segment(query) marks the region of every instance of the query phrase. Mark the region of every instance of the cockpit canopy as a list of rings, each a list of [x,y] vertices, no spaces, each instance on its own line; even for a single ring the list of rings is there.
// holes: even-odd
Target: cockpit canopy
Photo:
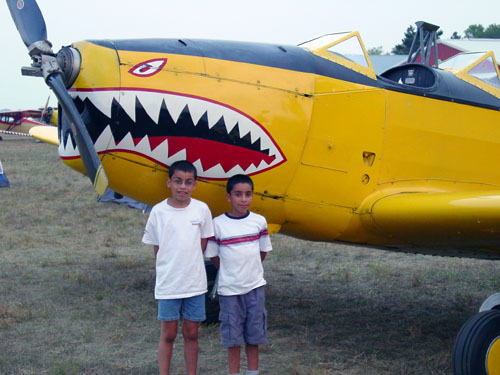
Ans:
[[[491,51],[485,52],[461,53],[441,63],[440,68],[451,72],[459,78],[500,98],[500,78],[498,66],[493,52]]]
[[[372,79],[380,78],[385,81],[389,81],[410,88],[431,90],[438,83],[437,74],[440,69],[450,72],[458,78],[500,99],[500,74],[495,57],[492,51],[485,52],[463,53],[456,55],[445,61],[440,63],[438,68],[425,64],[410,62],[391,68],[377,77],[371,61],[359,33],[358,31],[328,34],[301,44],[299,46],[322,58],[329,60],[368,77]]]
[[[328,34],[301,44],[299,46],[310,51],[316,55],[344,66],[352,70],[362,74],[372,79],[376,79],[376,74],[358,31],[353,32],[348,32]]]

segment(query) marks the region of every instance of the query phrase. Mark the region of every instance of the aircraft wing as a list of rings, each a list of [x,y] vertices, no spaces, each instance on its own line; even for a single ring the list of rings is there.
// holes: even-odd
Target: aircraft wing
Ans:
[[[36,118],[40,119],[42,112],[41,110],[18,110],[12,111],[6,110],[8,111],[0,111],[0,115],[6,116],[10,116],[16,119],[17,120],[19,120],[26,117]]]
[[[414,193],[409,192],[392,194],[377,198],[366,205],[362,215],[364,223],[392,238],[400,243],[441,249],[453,247],[458,244],[460,248],[466,247],[483,251],[494,245],[498,246],[500,242],[500,189],[490,191],[442,192],[424,193],[420,192]]]
[[[58,128],[54,126],[36,126],[29,129],[29,134],[33,137],[41,141],[57,146],[59,145],[58,134]]]

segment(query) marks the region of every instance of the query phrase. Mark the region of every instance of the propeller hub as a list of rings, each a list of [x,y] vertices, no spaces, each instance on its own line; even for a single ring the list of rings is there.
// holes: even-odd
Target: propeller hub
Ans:
[[[65,86],[67,88],[71,87],[75,81],[80,71],[81,63],[81,56],[78,50],[72,47],[66,46],[61,49],[57,54],[56,58],[59,66],[62,72]]]

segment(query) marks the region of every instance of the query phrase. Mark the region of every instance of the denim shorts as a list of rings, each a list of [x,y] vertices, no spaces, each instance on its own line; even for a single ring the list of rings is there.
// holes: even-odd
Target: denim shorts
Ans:
[[[265,297],[264,286],[261,286],[243,295],[225,296],[219,295],[220,313],[219,317],[221,334],[221,344],[225,347],[231,347],[240,346],[244,344],[259,345],[267,343],[267,312],[265,308]]]
[[[205,312],[205,293],[200,295],[186,298],[176,299],[162,299],[158,300],[158,320],[163,321],[172,321],[179,320],[181,311],[184,319],[196,322],[201,322],[206,319]]]

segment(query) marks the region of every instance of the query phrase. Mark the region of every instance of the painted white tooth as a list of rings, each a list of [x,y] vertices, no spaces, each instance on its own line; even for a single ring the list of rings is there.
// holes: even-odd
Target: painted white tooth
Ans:
[[[230,111],[230,112],[224,114],[224,121],[228,135],[231,132],[234,127],[239,121],[241,117],[242,116],[237,115],[234,111]]]
[[[58,152],[61,157],[68,157],[79,156],[79,152],[75,144],[74,146],[70,136],[67,141],[66,146],[64,146],[64,142],[61,142],[58,148]]]
[[[190,114],[194,125],[196,126],[203,115],[203,114],[207,112],[206,106],[205,102],[202,101],[197,99],[189,99],[188,104]]]
[[[77,99],[75,98],[80,98],[82,101],[86,99],[87,98],[89,93],[87,92],[73,91],[69,91],[68,93],[73,100]]]
[[[239,130],[240,138],[242,138],[251,131],[252,126],[255,126],[251,121],[246,118],[242,117],[239,122],[238,124],[239,126]]]
[[[113,137],[110,126],[108,125],[100,135],[94,145],[94,149],[95,148],[97,152],[99,152],[107,150],[110,144],[114,147]]]
[[[224,178],[227,177],[225,172],[220,164],[218,164],[200,173],[200,177],[220,178]]]
[[[211,104],[208,109],[208,127],[211,128],[218,122],[225,112],[227,112],[224,107],[216,104]]]
[[[117,148],[119,149],[134,150],[135,146],[130,132],[128,133],[127,133],[125,137],[118,143]]]
[[[269,137],[265,136],[266,137],[261,137],[261,141],[260,148],[261,151],[265,150],[269,150],[270,155],[274,155],[276,152],[276,150],[274,146],[270,140]]]
[[[120,104],[121,106],[130,118],[135,122],[136,118],[136,92],[134,91],[122,91],[120,97]]]
[[[161,107],[163,100],[163,96],[153,92],[145,92],[143,91],[138,93],[138,97],[141,104],[150,118],[157,124],[158,124],[160,113]]]
[[[200,160],[201,159],[196,160],[193,164],[197,170],[198,171],[200,172],[201,175],[202,171],[204,171],[202,164]]]
[[[135,147],[135,151],[144,154],[142,155],[147,155],[151,153],[151,148],[149,140],[149,138],[146,134],[139,142]]]
[[[187,103],[186,98],[178,95],[172,95],[168,94],[163,97],[164,100],[170,115],[175,123],[177,123],[179,117],[185,107]]]
[[[68,92],[70,96],[73,100],[77,98],[77,97],[81,99],[83,101],[87,96],[87,92],[71,91]]]
[[[97,109],[98,109],[109,118],[111,118],[112,106],[113,99],[116,98],[118,99],[119,95],[117,91],[96,91],[92,92],[80,92],[78,96],[83,100],[87,98],[92,102]]]
[[[262,160],[259,165],[256,169],[258,170],[262,170],[267,168],[271,165],[269,164],[268,164],[263,160]]]
[[[258,168],[253,164],[249,164],[251,165],[245,170],[245,174],[249,174],[257,171]]]
[[[227,175],[230,176],[237,174],[243,174],[245,173],[243,169],[242,169],[240,165],[236,165],[236,166],[232,168],[232,169],[227,172]]]
[[[168,141],[165,140],[154,149],[151,154],[152,157],[162,163],[167,164],[168,148]]]
[[[180,160],[187,160],[186,149],[183,149],[179,151],[178,152],[167,159],[167,164],[170,165],[174,162]]]
[[[250,136],[251,142],[252,144],[257,141],[257,139],[261,138],[261,139],[266,137],[266,135],[262,130],[260,127],[253,127],[250,132]]]

